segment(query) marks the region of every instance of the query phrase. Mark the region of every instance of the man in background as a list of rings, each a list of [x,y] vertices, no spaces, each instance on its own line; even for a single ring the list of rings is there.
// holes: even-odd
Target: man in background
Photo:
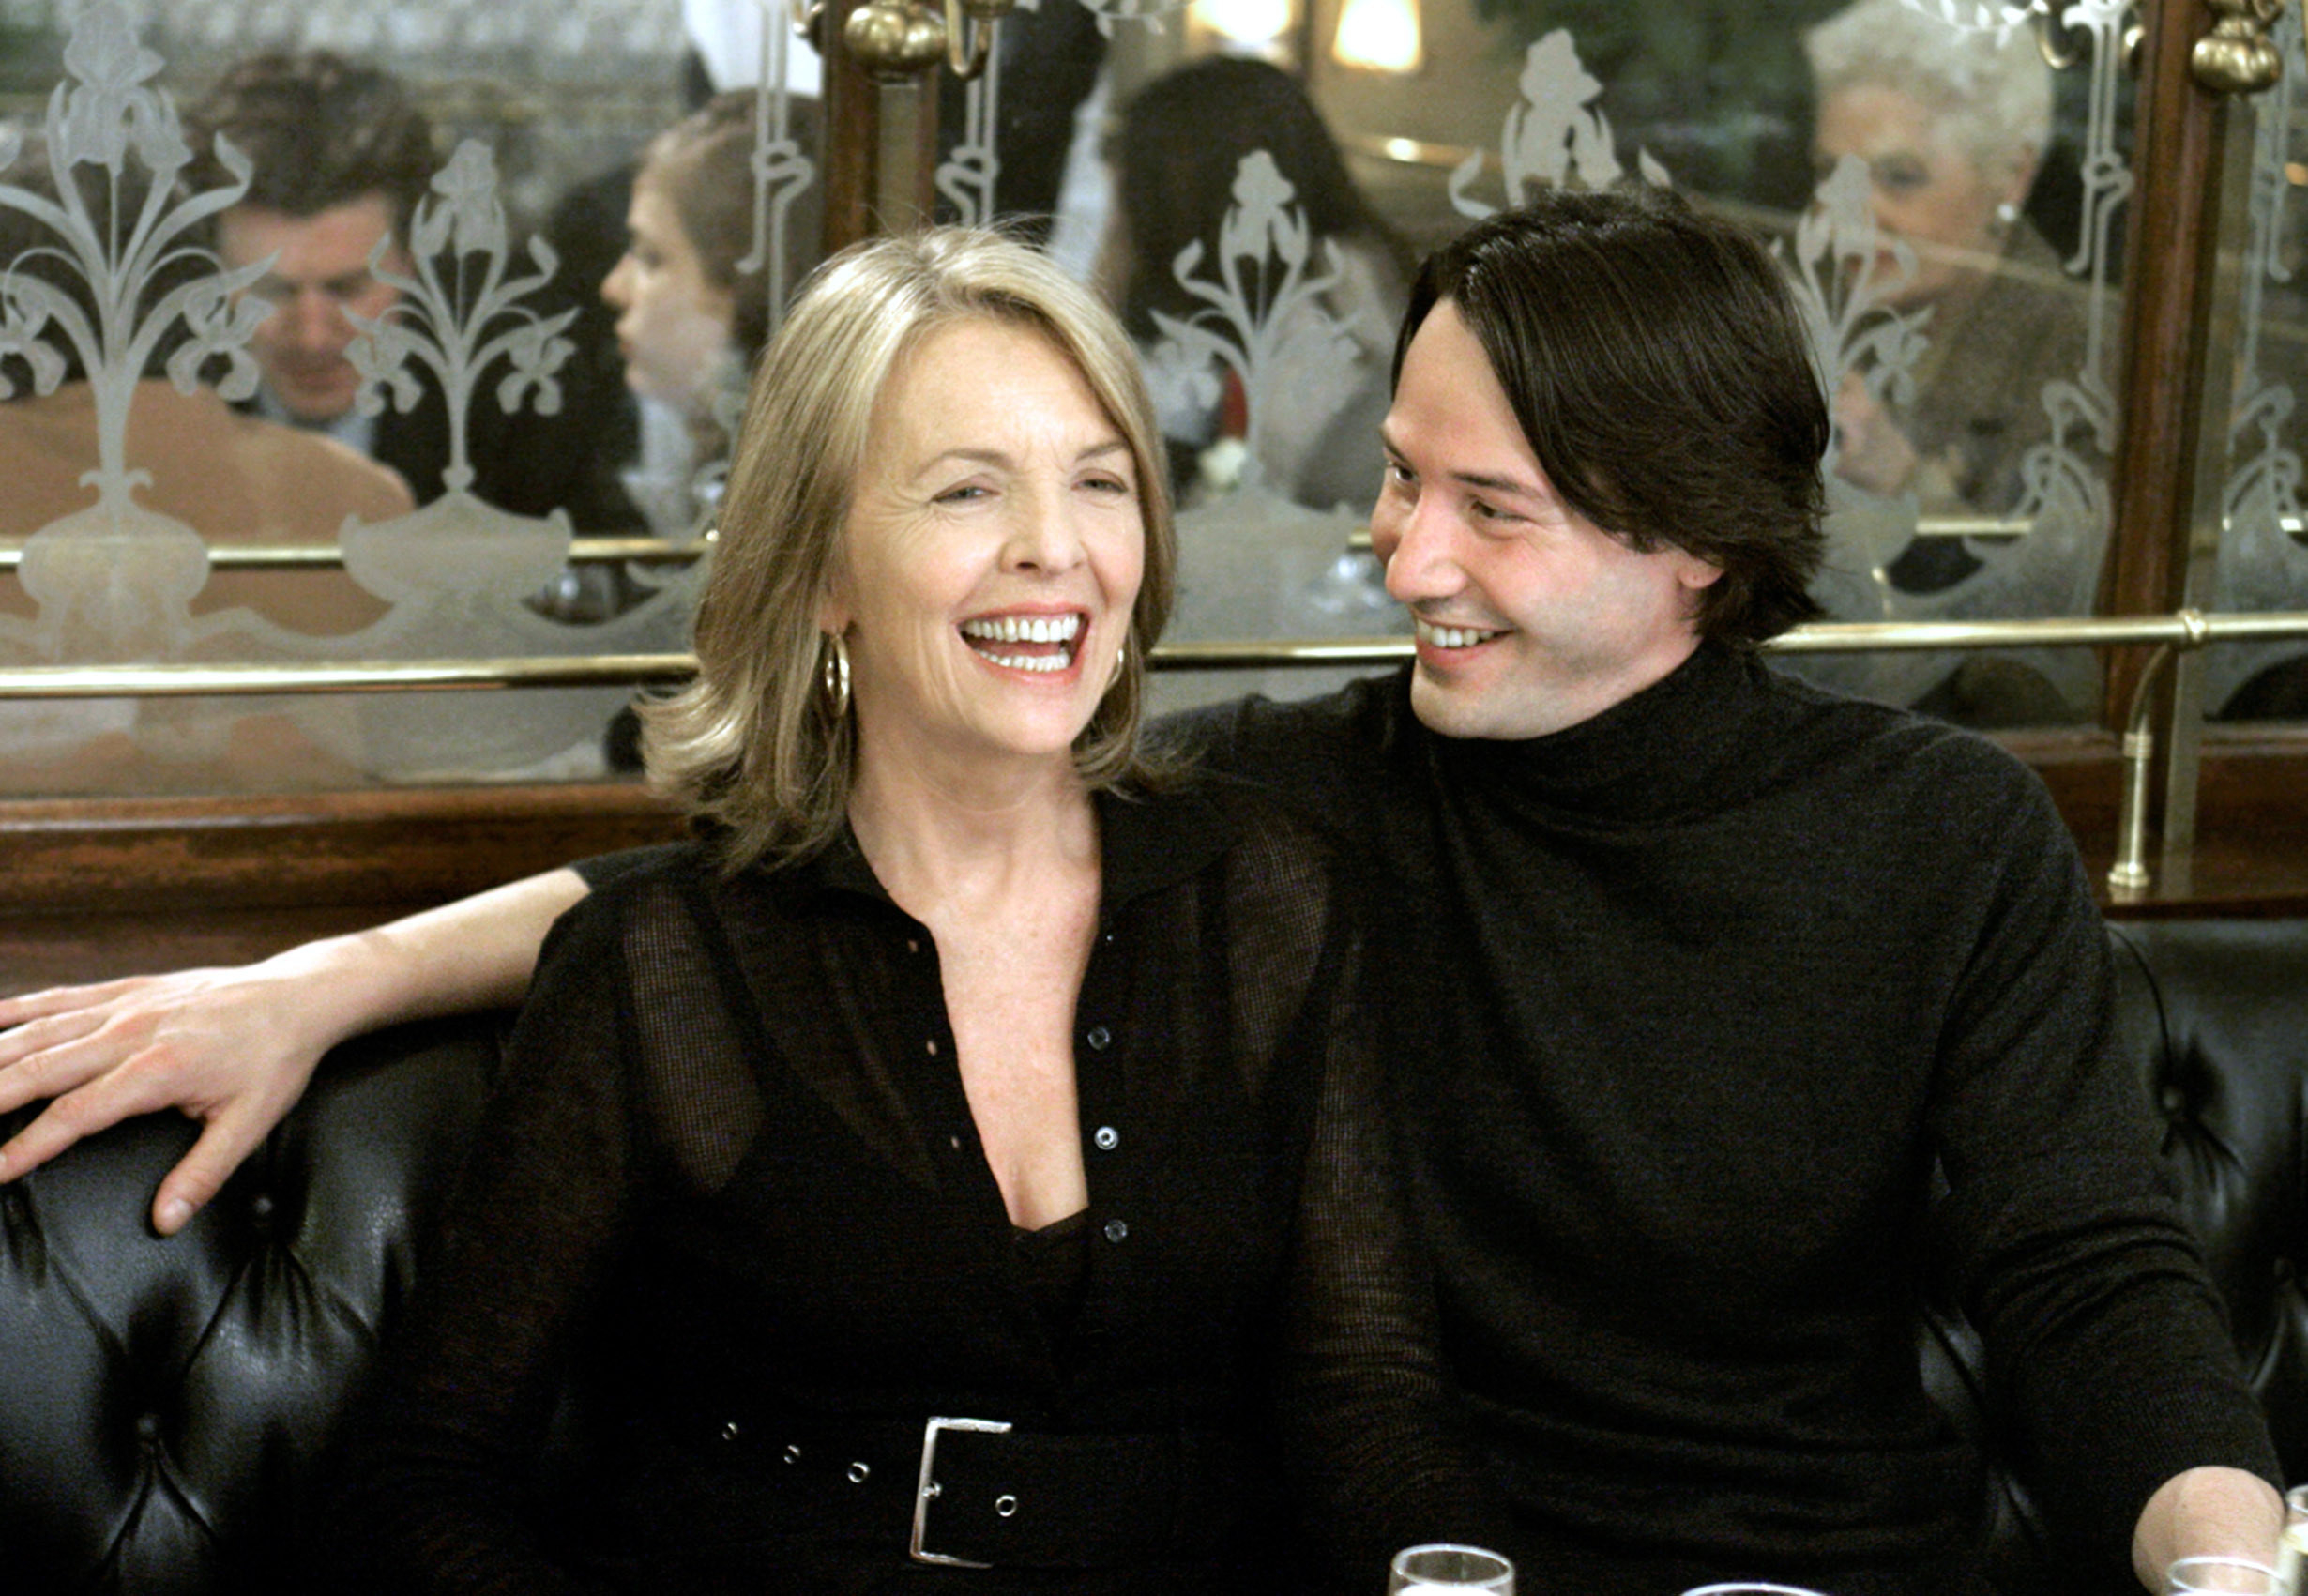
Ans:
[[[258,54],[231,68],[186,116],[196,156],[211,162],[219,133],[253,163],[248,190],[219,220],[219,253],[229,268],[272,258],[268,273],[250,291],[274,307],[250,341],[264,384],[252,407],[257,414],[336,437],[402,476],[420,505],[441,496],[451,447],[447,400],[421,362],[410,368],[421,386],[417,404],[365,417],[357,403],[362,379],[348,353],[363,320],[374,321],[399,302],[401,294],[383,274],[409,275],[415,265],[408,247],[409,225],[441,160],[430,123],[400,79],[323,50]],[[526,421],[506,417],[494,403],[492,384],[476,388],[467,433],[476,496],[524,513],[544,512],[521,482]],[[218,166],[205,175],[203,187],[222,187],[230,177]]]

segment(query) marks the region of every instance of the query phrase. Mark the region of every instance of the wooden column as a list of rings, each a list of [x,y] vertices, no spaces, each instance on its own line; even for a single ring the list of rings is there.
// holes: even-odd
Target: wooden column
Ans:
[[[934,79],[925,73],[897,84],[881,83],[856,64],[843,37],[851,13],[888,0],[828,0],[816,31],[824,58],[826,124],[824,242],[828,255],[869,236],[919,224],[932,213],[937,145],[937,111]],[[910,133],[887,139],[885,123],[911,120]]]
[[[2112,483],[2113,535],[2103,578],[2103,609],[2115,614],[2167,614],[2184,601],[2188,544],[2194,514],[2194,479],[2201,444],[2209,312],[2214,295],[2225,111],[2222,99],[2197,86],[2190,72],[2190,53],[2209,22],[2200,0],[2146,0],[2130,216],[2118,384],[2121,412]],[[2110,661],[2103,724],[2119,730],[2147,655],[2130,650]]]

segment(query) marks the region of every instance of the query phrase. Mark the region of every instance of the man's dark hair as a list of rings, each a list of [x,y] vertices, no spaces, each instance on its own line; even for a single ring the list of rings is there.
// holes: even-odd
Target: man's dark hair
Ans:
[[[193,148],[204,161],[211,158],[214,137],[219,132],[253,161],[254,175],[242,203],[305,219],[377,192],[391,203],[396,235],[404,237],[416,205],[427,190],[437,163],[431,125],[397,78],[380,69],[358,66],[328,51],[259,53],[232,67],[186,116]],[[210,174],[203,188],[220,184],[221,175]]]
[[[1821,613],[1807,590],[1824,552],[1822,461],[1830,437],[1830,418],[1808,336],[1782,270],[1759,242],[1731,222],[1700,214],[1669,190],[1632,185],[1607,191],[1548,190],[1530,204],[1488,219],[1431,255],[1416,278],[1395,352],[1395,380],[1411,339],[1436,303],[1448,298],[1483,348],[1547,479],[1571,509],[1641,551],[1671,544],[1721,568],[1723,576],[1700,594],[1696,619],[1702,636],[1754,645]]]

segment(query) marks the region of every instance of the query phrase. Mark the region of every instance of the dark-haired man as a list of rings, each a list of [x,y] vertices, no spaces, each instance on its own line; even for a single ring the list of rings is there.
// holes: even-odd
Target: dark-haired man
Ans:
[[[251,337],[250,349],[263,375],[259,412],[300,426],[328,432],[402,473],[426,499],[437,495],[446,442],[442,418],[427,416],[420,430],[388,414],[372,419],[355,411],[361,378],[346,353],[357,331],[352,316],[373,320],[398,302],[399,292],[374,273],[372,258],[383,244],[382,266],[404,274],[411,268],[406,228],[437,164],[430,124],[395,78],[323,51],[259,54],[231,68],[188,114],[193,147],[205,158],[220,132],[253,164],[249,189],[219,220],[220,252],[228,267],[242,267],[272,256],[270,270],[251,291],[273,308]]]
[[[1419,1234],[1429,1254],[1449,1399],[1492,1499],[1443,1527],[1496,1542],[1545,1587],[1637,1596],[1736,1577],[1771,1577],[1848,1596],[1982,1589],[1981,1465],[1921,1389],[1914,1336],[1927,1202],[1940,1172],[1948,1192],[1932,1218],[2079,1588],[2119,1589],[2129,1569],[2152,1588],[2179,1551],[2273,1549],[2275,1463],[2194,1248],[2161,1190],[2135,1086],[2111,1048],[2107,944],[2072,843],[2038,781],[1991,743],[1913,715],[1815,691],[1767,668],[1753,646],[1812,614],[1828,421],[1804,328],[1775,263],[1745,235],[1656,192],[1555,195],[1479,226],[1425,263],[1401,334],[1373,543],[1418,625],[1417,664],[1309,707],[1253,702],[1221,713],[1213,758],[1313,809],[1385,877],[1381,945]],[[1420,1444],[1354,1436],[1351,1405],[1315,1446],[1372,1463],[1341,1500],[1384,1501]]]
[[[1913,1339],[1926,1204],[1944,1174],[1936,1230],[2079,1588],[2111,1591],[2184,1551],[2270,1551],[2278,1522],[2273,1457],[2194,1247],[2160,1187],[2133,1087],[2112,1051],[2106,942],[2072,844],[2039,782],[1988,742],[1908,714],[1817,692],[1768,670],[1753,646],[1811,614],[1829,422],[1802,325],[1770,257],[1738,230],[1649,192],[1554,195],[1479,226],[1424,266],[1401,334],[1373,540],[1419,630],[1416,665],[1307,706],[1250,701],[1192,723],[1209,763],[1310,810],[1379,876],[1377,943],[1422,1271],[1383,1267],[1387,1217],[1373,1213],[1368,1297],[1298,1305],[1332,1360],[1298,1388],[1296,1406],[1336,1525],[1377,1546],[1452,1533],[1489,1540],[1519,1560],[1526,1588],[1662,1596],[1717,1579],[1771,1577],[1847,1596],[1959,1596],[1983,1588],[1981,1462],[1922,1390]],[[519,990],[544,922],[584,887],[565,871],[387,932],[383,952],[342,943],[300,951],[268,976],[361,1003],[355,1024]],[[55,1009],[53,1081],[92,1080],[83,1121],[192,1095],[191,1069],[158,1094],[116,1046],[76,1039],[180,1000],[229,1016],[267,976],[0,1008],[0,1022]],[[224,1103],[230,1124],[159,1201],[201,1200],[262,1127],[278,1077]],[[1471,1471],[1436,1439],[1438,1411],[1466,1443]],[[60,1126],[18,1140],[32,1158],[69,1136]]]
[[[440,496],[452,446],[446,401],[428,367],[413,362],[419,398],[408,411],[391,403],[376,417],[360,415],[356,403],[362,380],[347,351],[359,331],[355,319],[376,320],[400,301],[401,292],[377,272],[410,273],[409,227],[440,161],[430,122],[399,78],[323,50],[263,53],[230,68],[186,115],[192,148],[206,162],[220,132],[253,164],[248,190],[218,220],[219,254],[228,267],[272,259],[268,273],[250,291],[273,308],[249,340],[264,383],[253,407],[258,414],[332,435],[402,475],[420,504]],[[525,433],[494,406],[484,383],[467,422],[474,493],[502,507],[537,514],[551,507],[531,490],[540,448],[522,447]],[[214,165],[204,175],[206,187],[221,186],[230,176]]]

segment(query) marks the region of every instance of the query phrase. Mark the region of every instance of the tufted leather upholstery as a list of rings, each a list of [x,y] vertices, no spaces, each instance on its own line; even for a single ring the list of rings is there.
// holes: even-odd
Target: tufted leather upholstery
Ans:
[[[316,1457],[414,1276],[419,1241],[452,1186],[496,1060],[500,1016],[481,1016],[389,1030],[340,1048],[297,1110],[183,1233],[163,1241],[144,1220],[159,1177],[190,1148],[196,1128],[175,1116],[152,1116],[117,1127],[0,1192],[0,1588],[14,1592],[120,1592],[134,1596],[293,1589],[283,1553],[299,1533]]]
[[[2137,1072],[2145,1098],[2163,1125],[2164,1164],[2228,1310],[2241,1360],[2268,1417],[2287,1481],[2308,1478],[2308,1298],[2303,1298],[2299,1264],[2308,1244],[2308,1133],[2301,1110],[2308,1096],[2308,920],[2178,920],[2133,921],[2110,927],[2118,981],[2118,1020],[2123,1049]],[[1947,1302],[1928,1303],[1921,1336],[1925,1381],[1964,1432],[1980,1439],[1995,1458],[2012,1456],[1985,1399],[1979,1337]],[[1997,1588],[2018,1596],[2063,1588],[2040,1520],[2020,1481],[1999,1468],[1992,1482],[1995,1519],[1991,1557]]]
[[[296,1114],[183,1236],[162,1242],[142,1219],[159,1173],[190,1144],[190,1125],[160,1116],[121,1126],[0,1193],[0,1589],[131,1593],[135,1596],[287,1588],[279,1552],[297,1532],[315,1458],[412,1278],[433,1214],[449,1190],[494,1064],[502,1016],[484,1016],[382,1032],[340,1049]],[[2308,1082],[2308,921],[2148,921],[2115,928],[2126,1045],[2167,1128],[2165,1154],[2232,1312],[2237,1336],[2291,1477],[2308,1475],[2308,1311],[2298,1263],[2308,1238],[2303,1100]],[[1925,1374],[1958,1421],[1995,1446],[1994,1423],[1980,1403],[1978,1342],[1955,1316],[1934,1314],[1923,1330]],[[2033,1513],[2018,1485],[1998,1480],[2000,1583],[2013,1593],[2047,1588]]]

